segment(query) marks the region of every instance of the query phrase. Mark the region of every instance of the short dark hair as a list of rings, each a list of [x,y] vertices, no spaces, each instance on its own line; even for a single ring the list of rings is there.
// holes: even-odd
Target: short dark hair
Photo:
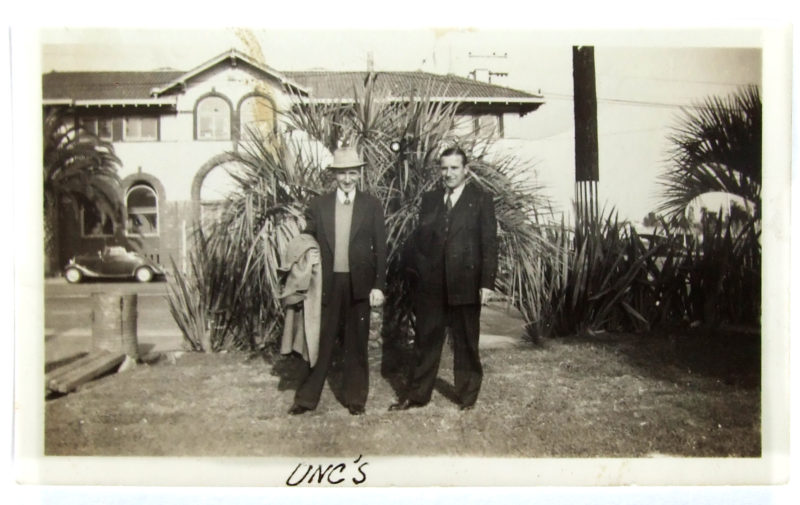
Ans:
[[[439,159],[440,163],[443,157],[448,156],[457,155],[462,158],[462,166],[467,166],[467,155],[460,147],[454,146],[455,147],[450,147],[441,152]]]

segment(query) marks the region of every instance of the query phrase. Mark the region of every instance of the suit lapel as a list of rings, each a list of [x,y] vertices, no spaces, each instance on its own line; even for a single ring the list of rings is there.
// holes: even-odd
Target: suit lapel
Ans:
[[[458,200],[451,210],[450,213],[450,225],[448,229],[448,235],[452,235],[464,225],[464,219],[467,214],[466,210],[473,198],[473,189],[471,184],[467,183],[462,192]]]
[[[326,240],[331,251],[334,251],[335,245],[335,204],[336,192],[325,195],[320,205],[322,213],[321,217],[323,230]]]
[[[357,191],[356,192],[353,203],[353,210],[350,233],[349,239],[350,243],[366,217],[366,203],[363,192]]]

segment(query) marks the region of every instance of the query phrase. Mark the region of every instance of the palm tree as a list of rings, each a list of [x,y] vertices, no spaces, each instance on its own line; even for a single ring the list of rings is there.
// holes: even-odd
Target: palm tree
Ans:
[[[121,163],[110,143],[102,140],[74,120],[74,110],[59,108],[46,113],[43,122],[43,171],[45,246],[45,275],[54,275],[59,269],[58,235],[61,203],[67,201],[71,203],[71,207],[76,216],[80,216],[80,209],[94,205],[100,212],[113,218],[115,222],[120,222],[120,212],[122,204],[120,180],[116,172]]]
[[[659,210],[670,217],[679,219],[692,201],[704,194],[720,192],[732,195],[734,199],[754,208],[749,209],[756,218],[760,218],[760,195],[762,176],[761,156],[762,152],[762,106],[758,86],[748,86],[727,97],[707,97],[702,104],[690,109],[684,109],[678,123],[669,139],[672,145],[669,151],[670,168],[662,178],[664,198]]]
[[[724,320],[755,325],[759,325],[761,301],[761,247],[760,243],[762,163],[762,107],[758,86],[748,86],[724,98],[710,96],[699,107],[685,110],[670,140],[672,144],[670,155],[671,166],[661,181],[666,191],[660,209],[673,220],[669,223],[682,230],[692,226],[700,239],[678,248],[682,264],[679,271],[684,273],[683,285],[688,285],[686,312],[689,317],[712,325]],[[692,222],[687,212],[703,200],[716,197],[716,205],[724,205],[731,211],[714,216],[716,209],[710,208],[711,214],[700,217],[700,222]]]

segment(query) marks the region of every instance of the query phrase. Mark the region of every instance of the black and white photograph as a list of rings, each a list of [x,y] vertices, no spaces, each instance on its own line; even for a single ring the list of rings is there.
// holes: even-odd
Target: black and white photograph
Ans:
[[[39,247],[26,269],[42,282],[28,321],[17,325],[17,363],[29,364],[17,405],[17,446],[26,481],[43,484],[321,487],[603,485],[758,485],[784,482],[788,475],[788,284],[777,269],[787,264],[789,141],[790,112],[773,116],[777,105],[791,105],[791,86],[777,79],[790,39],[783,31],[735,29],[630,32],[504,29],[48,28],[26,33],[35,81],[31,96],[43,177],[32,184]]]

